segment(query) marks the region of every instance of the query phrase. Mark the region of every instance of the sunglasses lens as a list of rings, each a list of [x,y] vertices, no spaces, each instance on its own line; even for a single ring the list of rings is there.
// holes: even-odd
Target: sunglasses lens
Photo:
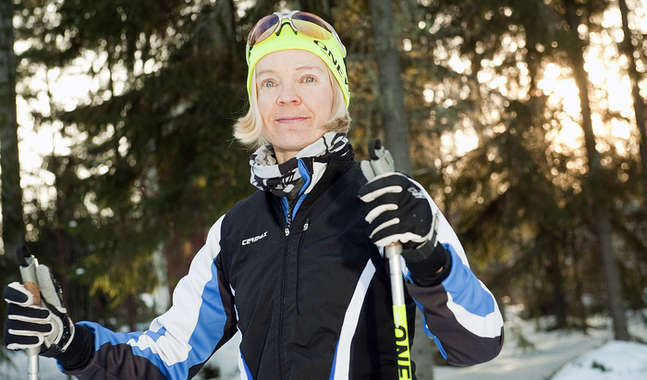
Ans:
[[[258,21],[250,33],[248,39],[247,43],[249,47],[253,46],[258,42],[262,41],[267,38],[274,32],[280,20],[278,16],[274,14],[266,16]]]
[[[293,25],[297,28],[297,31],[310,37],[322,39],[329,39],[333,37],[329,27],[325,21],[315,15],[303,12],[300,12],[295,14],[292,18]]]
[[[318,16],[307,12],[298,12],[292,17],[292,21],[296,28],[302,33],[310,36],[314,38],[325,39],[329,39],[334,38],[337,42],[342,50],[344,57],[346,57],[346,49],[331,25]]]

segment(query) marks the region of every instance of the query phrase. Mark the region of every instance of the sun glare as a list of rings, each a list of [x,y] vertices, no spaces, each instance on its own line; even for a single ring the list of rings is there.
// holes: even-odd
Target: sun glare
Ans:
[[[31,113],[37,112],[50,117],[52,104],[66,111],[74,110],[78,105],[95,100],[103,100],[126,90],[127,72],[119,67],[106,68],[106,56],[87,50],[83,56],[64,69],[53,68],[48,70],[43,67],[29,68],[33,73],[16,86],[19,93],[34,95],[29,97],[17,97],[21,165],[25,174],[23,181],[26,186],[52,185],[53,179],[42,168],[43,157],[53,153],[68,154],[73,138],[61,138],[62,125],[58,123],[37,125]],[[620,14],[617,6],[610,6],[605,13],[602,23],[603,30],[588,33],[590,44],[586,50],[585,65],[591,89],[590,96],[594,115],[601,115],[608,112],[620,116],[609,119],[598,116],[593,117],[594,130],[597,136],[610,137],[620,153],[624,153],[627,141],[637,135],[633,113],[630,84],[626,74],[627,59],[618,55],[617,46],[623,37],[620,25]],[[552,142],[572,150],[579,150],[583,144],[579,95],[570,67],[547,61],[543,67],[543,76],[537,87],[546,95],[549,106],[553,109],[559,124],[559,129]],[[483,84],[505,95],[523,96],[525,81],[515,88],[511,87],[508,78],[497,73],[493,68],[501,64],[500,57],[496,57],[491,61],[485,62],[486,69],[475,73]],[[454,155],[462,155],[478,146],[478,137],[474,130],[465,125],[452,135],[442,135],[441,144]],[[448,61],[453,70],[464,73],[470,69],[470,60],[464,60],[454,51],[446,51],[439,47],[436,51],[437,57]],[[634,5],[631,22],[633,29],[647,31],[647,18],[643,12],[647,5],[647,0],[641,0],[641,5]],[[159,68],[159,63],[149,60],[144,62],[140,59],[135,65],[136,74],[149,73]],[[424,96],[427,103],[443,97],[442,89],[425,88]],[[504,48],[514,52],[523,46],[523,41],[517,41],[508,37]],[[30,47],[30,41],[16,41],[14,48],[19,55]],[[114,95],[108,91],[100,92],[110,80],[113,85]],[[93,79],[88,76],[88,72],[98,73]],[[487,114],[494,118],[496,109]],[[521,76],[527,76],[528,71],[526,67]],[[447,99],[449,103],[457,99]]]
[[[630,83],[623,68],[626,64],[626,58],[619,55],[616,47],[623,37],[612,29],[589,34],[591,44],[587,49],[585,55],[585,69],[588,75],[589,85],[589,98],[591,102],[593,131],[598,139],[611,137],[615,140],[627,140],[631,138],[632,129],[635,129],[635,124],[631,121],[634,117],[633,112]],[[557,110],[561,109],[564,113],[559,116],[561,127],[560,131],[553,141],[556,144],[564,144],[572,149],[579,149],[583,143],[583,133],[580,125],[582,116],[580,106],[579,91],[575,82],[572,78],[572,69],[553,63],[546,63],[543,72],[543,79],[539,81],[538,86],[548,98],[549,105]],[[606,121],[600,116],[607,112],[621,116]],[[626,154],[624,144],[616,141],[615,146],[620,154]],[[619,19],[614,12],[608,12],[608,20]],[[617,30],[617,23],[609,23],[610,27],[615,25]],[[604,148],[603,144],[598,147]]]

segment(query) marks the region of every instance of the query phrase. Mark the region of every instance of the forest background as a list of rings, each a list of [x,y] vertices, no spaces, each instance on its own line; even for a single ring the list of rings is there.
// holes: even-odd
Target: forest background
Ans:
[[[19,278],[14,247],[25,240],[39,260],[51,267],[61,283],[72,320],[93,320],[115,329],[136,329],[168,306],[168,296],[204,240],[211,224],[238,201],[255,190],[249,183],[249,152],[232,139],[232,123],[247,110],[245,39],[255,20],[278,9],[298,9],[319,14],[333,24],[347,47],[353,124],[349,137],[358,159],[365,158],[368,140],[380,136],[394,155],[399,168],[423,183],[460,235],[474,270],[502,304],[523,304],[525,317],[553,316],[552,328],[588,329],[587,317],[602,314],[612,317],[615,339],[630,340],[626,314],[644,309],[647,302],[647,139],[645,116],[647,53],[647,3],[643,0],[329,0],[325,1],[159,0],[124,1],[0,0],[0,117],[3,253],[0,257],[0,276],[5,284]],[[73,98],[62,94],[75,87],[84,91]],[[40,144],[35,162],[26,152]]]

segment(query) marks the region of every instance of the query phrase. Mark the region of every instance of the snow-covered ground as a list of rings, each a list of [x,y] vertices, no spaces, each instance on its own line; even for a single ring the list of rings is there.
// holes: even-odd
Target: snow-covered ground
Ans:
[[[647,345],[638,343],[613,341],[612,337],[611,322],[608,318],[599,318],[589,321],[595,328],[589,329],[586,334],[580,331],[558,331],[546,332],[542,327],[551,324],[549,318],[538,321],[524,321],[512,313],[507,313],[506,337],[502,353],[491,362],[475,366],[458,368],[446,366],[436,366],[434,373],[436,380],[579,380],[632,380],[636,379],[647,380]],[[630,317],[630,334],[647,342],[647,327],[640,314],[636,313]]]
[[[436,380],[618,380],[647,380],[647,344],[613,341],[609,320],[602,318],[592,321],[597,328],[588,330],[587,334],[577,331],[562,331],[544,332],[540,327],[550,322],[546,320],[538,321],[524,321],[510,313],[506,325],[506,340],[501,354],[491,362],[475,366],[458,368],[445,366],[436,366],[434,376]],[[237,380],[237,351],[238,337],[236,336],[211,358],[207,366],[219,367],[222,380]],[[27,359],[22,352],[12,354],[14,364],[0,364],[0,379],[15,380],[26,378]],[[41,380],[66,380],[69,379],[58,371],[54,359],[40,358]],[[630,334],[647,342],[647,327],[640,316],[636,313],[630,320]]]
[[[8,353],[12,358],[13,363],[0,363],[0,379],[5,380],[19,380],[28,379],[27,372],[27,358],[25,354],[21,352],[17,352],[15,353]],[[68,377],[60,373],[56,365],[56,361],[53,359],[40,357],[39,361],[40,375],[41,380],[68,380]]]
[[[581,379],[594,380],[643,380],[647,379],[647,345],[631,342],[612,341],[599,348],[580,357],[567,365],[554,376],[551,380],[577,380]]]

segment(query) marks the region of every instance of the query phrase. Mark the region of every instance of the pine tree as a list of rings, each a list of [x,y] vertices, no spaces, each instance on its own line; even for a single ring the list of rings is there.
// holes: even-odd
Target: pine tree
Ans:
[[[16,67],[14,55],[14,33],[12,20],[14,13],[14,5],[12,0],[0,0],[0,142],[1,195],[3,252],[0,252],[0,278],[7,282],[17,279],[18,268],[14,260],[9,260],[10,255],[14,255],[17,246],[24,242],[25,229],[23,219],[22,192],[20,185],[20,166],[18,158],[18,147],[16,107]],[[5,309],[3,306],[0,310],[0,320],[5,320]],[[0,363],[6,359],[4,348],[0,352]]]
[[[8,263],[6,259],[9,255],[13,255],[18,244],[23,243],[25,231],[23,219],[22,198],[22,190],[20,186],[20,166],[18,158],[18,146],[16,106],[16,61],[14,55],[14,40],[12,19],[14,12],[13,0],[1,0],[0,5],[0,140],[1,146],[0,163],[2,175],[2,189],[1,193],[2,201],[2,237],[4,245],[4,255],[0,256],[0,270],[4,270]]]

